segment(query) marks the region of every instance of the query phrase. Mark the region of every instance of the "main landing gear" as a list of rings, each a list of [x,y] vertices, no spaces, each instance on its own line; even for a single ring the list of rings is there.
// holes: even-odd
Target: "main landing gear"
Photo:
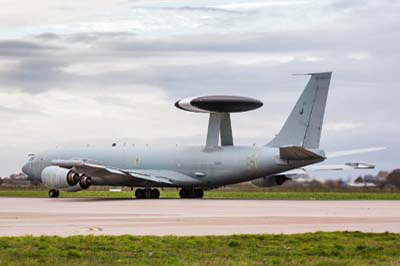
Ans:
[[[203,190],[201,189],[192,189],[182,188],[179,193],[181,199],[182,198],[203,198],[204,194]]]
[[[160,196],[160,191],[157,189],[152,189],[148,188],[142,189],[138,188],[140,189],[136,189],[135,194],[135,198],[138,199],[158,199]],[[197,188],[182,188],[179,193],[180,198],[203,198],[204,194],[204,190]]]
[[[58,198],[59,196],[59,190],[54,189],[50,189],[48,192],[48,196],[51,198]]]
[[[145,189],[136,189],[135,194],[136,199],[158,199],[160,196],[160,191],[157,189],[153,189],[147,188]]]

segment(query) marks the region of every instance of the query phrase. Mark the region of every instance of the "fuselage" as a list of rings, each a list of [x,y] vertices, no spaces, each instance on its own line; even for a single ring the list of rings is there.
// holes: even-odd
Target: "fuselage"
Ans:
[[[99,148],[88,147],[84,148],[55,149],[46,151],[35,155],[23,166],[23,170],[30,178],[40,182],[43,169],[51,165],[53,160],[70,160],[75,159],[84,160],[114,168],[130,170],[138,169],[149,170],[172,170],[190,176],[196,181],[191,184],[178,184],[173,186],[188,186],[208,188],[212,188],[251,180],[261,177],[273,175],[292,169],[315,163],[320,161],[288,162],[280,159],[278,148],[245,146],[222,146],[211,149],[206,149],[202,146],[150,147],[121,147]],[[145,184],[128,176],[111,175],[104,177],[92,176],[94,185],[128,186],[137,187],[145,186]]]

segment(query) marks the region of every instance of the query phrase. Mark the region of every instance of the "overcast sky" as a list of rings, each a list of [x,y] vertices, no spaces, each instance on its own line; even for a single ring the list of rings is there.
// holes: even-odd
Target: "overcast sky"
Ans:
[[[400,123],[399,112],[400,87],[400,1],[386,0],[377,1],[359,0],[271,0],[249,1],[220,0],[184,1],[152,0],[140,1],[69,1],[51,0],[23,1],[0,0],[0,141],[0,177],[19,171],[28,154],[49,148],[82,145],[106,146],[113,142],[133,144],[203,144],[208,120],[206,115],[183,112],[175,108],[173,104],[179,98],[207,94],[231,94],[253,97],[264,101],[264,108],[252,112],[232,115],[236,143],[263,145],[279,130],[309,78],[291,74],[333,70],[333,75],[321,145],[329,151],[378,146],[387,146],[388,150],[366,155],[341,159],[342,163],[351,160],[376,163],[378,169],[392,169],[400,166]]]

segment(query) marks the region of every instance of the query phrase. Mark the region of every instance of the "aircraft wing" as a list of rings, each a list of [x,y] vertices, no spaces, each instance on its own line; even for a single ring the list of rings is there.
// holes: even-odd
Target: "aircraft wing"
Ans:
[[[317,171],[341,171],[351,169],[363,170],[366,169],[375,169],[375,165],[357,162],[349,162],[342,164],[334,164],[330,165],[326,164],[324,165],[312,165],[304,167],[291,170],[281,173],[282,175],[291,176],[306,174],[310,172]],[[327,152],[326,157],[327,159],[340,157],[350,155],[378,151],[386,149],[385,147],[373,147],[371,148],[358,149],[352,150],[348,150],[332,152]],[[306,153],[304,148],[294,147],[283,147],[290,153],[288,153],[292,160],[296,156],[302,158],[310,158],[315,157],[318,155],[313,155],[311,151],[305,150],[308,152]],[[281,158],[283,153],[281,147]]]
[[[56,165],[62,167],[69,168],[73,168],[79,173],[84,173],[90,176],[102,177],[115,175],[124,176],[129,176],[143,181],[147,181],[167,185],[179,185],[192,184],[200,181],[196,179],[181,173],[175,171],[165,170],[141,169],[123,169],[112,167],[107,166],[96,163],[88,162],[84,160],[53,160],[51,165]]]
[[[350,162],[348,163],[343,164],[321,165],[313,165],[295,169],[291,170],[281,173],[283,175],[290,176],[294,176],[304,174],[315,171],[340,171],[352,169],[362,170],[369,169],[374,169],[375,167],[374,165],[370,164],[354,162]]]
[[[365,153],[377,151],[384,150],[387,148],[383,147],[371,147],[373,148],[356,149],[352,150],[348,150],[331,152],[327,152],[326,155],[326,156],[328,159],[351,155]]]

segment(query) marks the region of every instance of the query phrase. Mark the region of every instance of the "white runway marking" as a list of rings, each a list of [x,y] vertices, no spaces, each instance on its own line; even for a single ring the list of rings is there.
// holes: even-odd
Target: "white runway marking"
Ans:
[[[400,233],[400,201],[322,201],[268,200],[181,200],[177,199],[145,200],[121,199],[57,199],[35,198],[0,198],[0,236],[41,235],[58,235],[62,236],[77,235],[120,235],[124,234],[145,235],[208,235],[276,233],[297,233],[321,231],[335,231],[394,232]]]

